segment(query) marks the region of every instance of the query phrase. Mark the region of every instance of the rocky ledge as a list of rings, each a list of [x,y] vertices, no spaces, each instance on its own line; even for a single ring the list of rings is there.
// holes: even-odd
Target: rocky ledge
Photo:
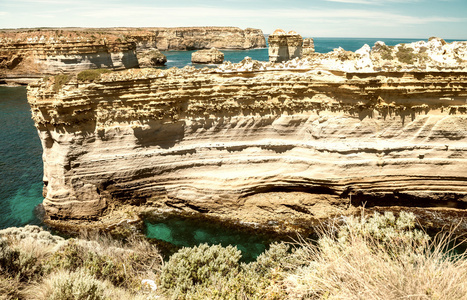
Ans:
[[[428,62],[424,70],[406,63],[391,61],[394,67],[381,69],[372,61],[373,69],[361,68],[360,61],[368,58],[365,53],[346,53],[346,59],[332,59],[333,53],[313,60],[309,58],[277,64],[245,60],[238,64],[225,63],[216,69],[175,68],[170,70],[136,69],[103,74],[93,82],[83,83],[75,78],[56,90],[53,77],[28,86],[28,99],[44,151],[44,208],[51,219],[94,219],[123,207],[137,206],[209,214],[236,220],[269,224],[285,221],[318,219],[345,212],[351,207],[365,202],[369,205],[397,205],[429,208],[464,209],[467,205],[467,72],[464,59],[456,68],[433,68]],[[428,51],[427,57],[438,57]]]

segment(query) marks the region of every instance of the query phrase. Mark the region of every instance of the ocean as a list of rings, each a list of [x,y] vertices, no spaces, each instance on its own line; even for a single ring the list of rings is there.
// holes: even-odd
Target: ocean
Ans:
[[[0,229],[15,226],[22,226],[28,224],[40,224],[39,211],[39,206],[42,200],[42,150],[38,136],[32,120],[26,96],[26,87],[0,87]],[[418,41],[418,39],[388,39],[338,38],[314,38],[316,52],[326,53],[340,46],[346,50],[354,51],[366,44],[373,46],[376,41],[382,40],[388,45]],[[170,237],[167,241],[175,244],[176,234],[180,235],[176,228],[181,226],[179,221],[172,221],[164,225],[147,223],[147,235],[151,237],[158,237],[163,240],[162,236]],[[268,50],[265,48],[241,51],[224,51],[226,61],[237,63],[247,56],[257,60],[268,61]],[[191,51],[168,51],[164,52],[168,59],[167,65],[163,68],[180,67],[191,65]],[[204,237],[214,234],[206,228],[200,235],[201,229],[188,224],[185,230],[193,230],[192,235],[201,239],[193,238],[193,243],[206,242]],[[258,247],[258,240],[245,248]],[[193,65],[198,68],[206,65]],[[182,246],[188,246],[185,242]]]

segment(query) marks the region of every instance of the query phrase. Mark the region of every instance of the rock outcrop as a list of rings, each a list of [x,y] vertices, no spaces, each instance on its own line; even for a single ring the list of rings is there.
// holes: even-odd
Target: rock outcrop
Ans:
[[[269,49],[269,62],[281,62],[289,60],[296,58],[300,58],[302,55],[302,50],[303,40],[301,36],[294,31],[290,31],[287,33],[281,29],[277,29],[273,34],[269,35],[268,39]]]
[[[156,47],[161,50],[190,50],[215,48],[220,49],[244,49],[263,48],[267,46],[263,32],[259,29],[248,28],[244,30],[234,27],[182,27],[178,28],[154,28],[156,39]]]
[[[315,53],[314,42],[313,38],[304,38],[303,41],[302,52],[302,56],[305,57],[311,55],[312,55]]]
[[[467,75],[466,62],[459,64],[457,70],[440,70],[430,67],[422,71],[398,65],[391,70],[363,71],[362,62],[377,65],[371,50],[365,47],[357,53],[345,54],[355,58],[352,62],[328,55],[317,60],[294,60],[280,64],[259,62],[247,59],[238,64],[225,63],[218,68],[197,70],[191,67],[163,71],[154,69],[131,70],[102,74],[100,79],[90,83],[80,83],[74,78],[56,92],[52,79],[31,85],[28,90],[28,99],[44,151],[44,207],[50,218],[93,218],[120,204],[141,205],[216,214],[245,221],[275,222],[280,219],[315,218],[327,212],[341,211],[351,203],[364,201],[386,205],[467,207]],[[437,46],[426,52],[427,57],[439,58]],[[452,47],[459,56],[464,55],[460,47],[440,43],[439,47]]]
[[[153,49],[151,50],[147,50],[139,51],[137,54],[140,69],[141,68],[154,67],[161,66],[165,65],[167,61],[167,57],[158,50],[157,49]]]
[[[135,42],[121,40],[115,36],[104,34],[77,33],[72,31],[51,30],[47,31],[33,31],[7,32],[0,35],[0,77],[28,76],[79,72],[83,70],[100,68],[117,69],[124,69],[138,67]]]
[[[192,53],[191,59],[192,63],[207,64],[222,64],[224,60],[224,54],[220,51],[215,48],[211,48],[213,49],[205,50],[200,50]]]
[[[241,29],[233,27],[188,27],[186,28],[88,28],[34,29],[3,30],[0,34],[0,78],[35,77],[48,74],[70,73],[92,68],[125,69],[139,67],[137,54],[153,50],[178,50],[209,49],[213,47],[220,49],[248,49],[266,46],[264,36],[261,30],[255,29]],[[151,58],[147,62],[143,56],[142,66],[152,65]],[[162,63],[163,59],[157,58],[156,63]]]

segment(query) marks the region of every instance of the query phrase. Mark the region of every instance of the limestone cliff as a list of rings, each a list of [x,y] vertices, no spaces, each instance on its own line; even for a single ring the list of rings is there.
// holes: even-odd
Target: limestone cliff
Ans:
[[[325,209],[322,203],[346,204],[349,198],[407,205],[464,207],[467,199],[467,72],[462,68],[457,71],[422,70],[361,71],[354,60],[354,69],[343,72],[340,68],[341,59],[331,64],[330,57],[318,61],[294,61],[281,64],[255,62],[248,58],[236,65],[227,63],[216,69],[197,70],[190,68],[166,70],[136,69],[110,73],[91,83],[82,83],[73,78],[61,90],[55,91],[53,78],[29,86],[28,98],[44,151],[44,206],[48,215],[54,218],[90,218],[98,216],[108,208],[123,203],[216,213],[240,218],[253,211],[257,220],[263,213],[267,218],[317,216]]]
[[[33,30],[29,31],[7,31],[0,34],[0,77],[8,77],[66,73],[98,68],[121,69],[138,67],[138,62],[135,51],[136,47],[134,42],[124,41],[115,36],[103,34],[77,33],[73,31],[47,30],[42,31]]]
[[[262,48],[266,47],[265,37],[260,29],[256,29],[248,28],[244,30],[234,27],[180,27],[178,28],[154,28],[156,47],[161,50],[184,50],[207,49],[213,48],[222,49],[243,49]]]
[[[215,47],[221,49],[248,49],[266,46],[264,36],[261,30],[248,28],[244,30],[233,27],[188,27],[186,28],[72,28],[48,29],[29,29],[7,30],[0,32],[0,78],[12,78],[48,74],[67,73],[96,68],[123,69],[138,67],[138,59],[145,60],[145,56],[138,57],[141,53],[145,53],[151,50],[177,50],[208,49]]]

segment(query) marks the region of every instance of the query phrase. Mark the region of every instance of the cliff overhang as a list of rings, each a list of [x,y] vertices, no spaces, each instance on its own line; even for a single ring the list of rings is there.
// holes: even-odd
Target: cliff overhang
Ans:
[[[44,151],[44,206],[50,218],[67,219],[95,218],[119,206],[138,206],[213,214],[242,221],[275,222],[281,220],[318,219],[347,212],[350,207],[362,204],[426,207],[467,208],[467,73],[463,70],[405,70],[375,71],[330,69],[325,64],[300,60],[279,64],[263,63],[246,59],[240,64],[225,63],[216,69],[129,70],[104,74],[94,82],[81,82],[74,78],[55,91],[53,78],[29,86],[28,99]]]

